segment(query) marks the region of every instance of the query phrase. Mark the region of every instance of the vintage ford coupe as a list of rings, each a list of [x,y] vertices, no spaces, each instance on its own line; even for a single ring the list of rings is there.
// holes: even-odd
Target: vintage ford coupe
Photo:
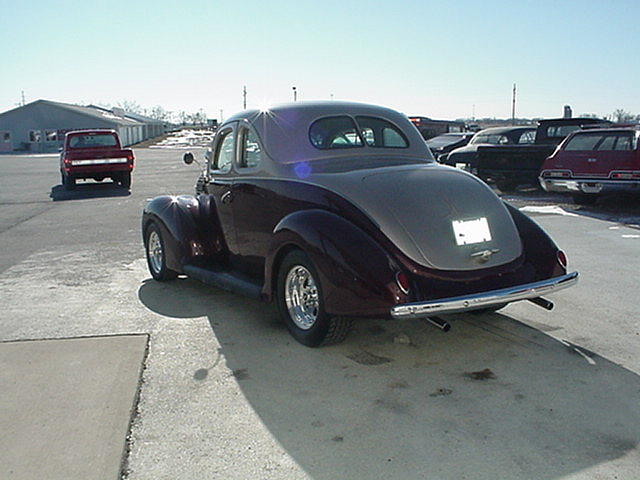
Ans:
[[[419,132],[403,114],[382,107],[344,102],[316,102],[281,105],[267,110],[244,111],[226,120],[219,128],[208,155],[201,195],[195,196],[159,196],[148,203],[144,209],[142,227],[149,269],[156,281],[171,280],[181,273],[221,288],[275,302],[293,337],[309,347],[343,340],[354,317],[426,318],[446,331],[450,325],[436,315],[467,311],[495,311],[508,303],[525,299],[551,310],[553,304],[540,296],[575,284],[578,272],[567,274],[565,255],[537,224],[516,209],[502,202],[482,180],[460,170],[436,164]],[[190,164],[194,157],[188,153],[183,160]]]

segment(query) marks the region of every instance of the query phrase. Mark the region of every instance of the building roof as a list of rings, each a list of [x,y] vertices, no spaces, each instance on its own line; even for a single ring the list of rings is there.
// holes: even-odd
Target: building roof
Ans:
[[[15,108],[6,112],[0,113],[0,116],[27,107],[34,105],[46,105],[63,109],[79,114],[84,115],[104,121],[110,122],[119,126],[134,126],[152,123],[157,123],[157,121],[152,119],[145,121],[143,116],[139,116],[124,112],[124,115],[117,115],[111,110],[93,105],[85,106],[71,104],[40,99],[26,105]]]

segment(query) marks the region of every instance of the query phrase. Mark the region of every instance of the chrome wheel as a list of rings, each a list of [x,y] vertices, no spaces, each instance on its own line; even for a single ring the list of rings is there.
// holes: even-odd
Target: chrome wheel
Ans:
[[[159,234],[154,230],[152,230],[149,236],[148,240],[147,251],[147,255],[149,260],[149,264],[151,268],[155,274],[160,274],[162,269],[163,255],[163,250],[162,245]]]
[[[310,329],[316,322],[319,312],[319,299],[318,290],[313,277],[308,269],[300,265],[295,265],[288,272],[285,280],[284,293],[286,306],[290,317],[297,327],[304,330]]]

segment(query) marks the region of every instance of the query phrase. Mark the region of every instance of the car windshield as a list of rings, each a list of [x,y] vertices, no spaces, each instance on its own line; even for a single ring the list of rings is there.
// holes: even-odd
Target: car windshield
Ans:
[[[438,148],[443,147],[457,143],[461,141],[464,137],[463,135],[455,134],[447,134],[432,138],[426,141],[427,145],[432,148]]]
[[[117,144],[116,137],[110,133],[106,133],[102,134],[85,134],[73,135],[69,140],[69,148],[84,148],[107,147],[116,146]]]
[[[496,145],[501,144],[505,144],[509,143],[509,139],[505,135],[497,134],[480,134],[480,133],[475,136],[470,143],[475,144],[494,144]]]

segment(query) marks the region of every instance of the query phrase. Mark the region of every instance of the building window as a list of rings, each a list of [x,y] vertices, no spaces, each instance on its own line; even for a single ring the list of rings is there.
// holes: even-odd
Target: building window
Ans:
[[[41,131],[39,130],[31,130],[29,133],[29,141],[39,143],[41,140]]]
[[[10,132],[1,132],[0,135],[0,140],[4,142],[9,142],[11,141],[11,137]]]
[[[48,142],[56,142],[58,141],[58,137],[57,130],[45,130],[45,141]]]

